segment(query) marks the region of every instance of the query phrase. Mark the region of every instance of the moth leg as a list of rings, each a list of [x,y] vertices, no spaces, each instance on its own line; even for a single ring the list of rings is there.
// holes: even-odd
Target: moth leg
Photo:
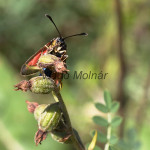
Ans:
[[[62,55],[61,60],[64,61],[68,58],[68,55]]]
[[[66,50],[61,50],[63,51],[59,51],[59,53],[64,55],[66,54]],[[63,53],[64,53],[65,54],[63,54]]]
[[[53,47],[52,49],[49,45],[49,48],[46,44],[45,46],[48,50],[48,54],[49,53],[53,51]]]
[[[59,54],[63,54],[60,56],[62,57],[67,53],[66,50],[62,50],[64,51],[60,51]]]
[[[45,46],[48,50],[49,47],[46,45]]]
[[[62,54],[61,59],[63,61],[67,59],[68,57],[69,56],[64,54],[66,54],[66,50],[62,50],[64,51],[59,51],[60,54]]]

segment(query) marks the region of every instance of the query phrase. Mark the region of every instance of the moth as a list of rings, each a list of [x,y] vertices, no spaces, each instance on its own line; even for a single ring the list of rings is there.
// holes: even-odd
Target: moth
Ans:
[[[50,77],[55,75],[53,75],[54,72],[56,76],[61,76],[56,72],[52,70],[51,71],[52,65],[51,63],[51,67],[47,66],[45,67],[47,68],[42,68],[38,66],[40,57],[44,55],[53,55],[59,58],[59,59],[62,64],[63,61],[65,66],[66,58],[67,60],[68,56],[66,53],[67,46],[65,42],[66,39],[71,37],[76,36],[82,35],[86,36],[88,35],[87,33],[83,33],[71,35],[66,37],[62,37],[59,30],[58,29],[52,18],[52,17],[47,14],[44,15],[52,22],[56,29],[59,35],[60,36],[53,39],[49,42],[46,44],[34,54],[22,65],[20,73],[21,75],[26,76],[32,75],[40,71],[41,72],[45,74],[45,75]]]

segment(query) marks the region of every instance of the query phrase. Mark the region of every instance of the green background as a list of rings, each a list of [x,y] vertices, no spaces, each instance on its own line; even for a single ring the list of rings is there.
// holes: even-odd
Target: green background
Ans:
[[[119,81],[121,72],[119,52],[118,47],[119,43],[118,36],[118,22],[117,18],[119,15],[116,9],[116,0],[75,0],[77,1],[69,0],[0,0],[0,150],[31,150],[35,149],[44,150],[52,149],[54,150],[63,149],[67,150],[74,149],[69,145],[64,145],[54,142],[49,135],[47,139],[40,145],[36,147],[34,141],[34,135],[37,130],[37,124],[32,114],[27,111],[25,100],[36,101],[40,103],[49,103],[53,102],[53,98],[49,95],[35,95],[29,92],[25,93],[20,91],[16,92],[13,86],[22,80],[27,79],[19,75],[21,66],[29,57],[53,38],[58,36],[56,29],[48,19],[43,16],[47,13],[52,16],[61,33],[64,37],[68,35],[84,32],[88,33],[87,37],[82,36],[71,38],[66,40],[67,48],[67,53],[69,57],[67,60],[67,65],[69,70],[70,78],[63,81],[63,88],[61,91],[62,95],[68,109],[73,126],[77,129],[84,143],[85,144],[91,141],[90,131],[94,129],[103,130],[96,126],[92,121],[93,115],[101,115],[94,106],[95,102],[103,102],[103,91],[108,88],[114,100],[122,101],[116,97],[119,93]],[[123,49],[124,57],[127,69],[127,73],[124,75],[123,90],[125,96],[121,98],[128,102],[125,111],[125,121],[124,138],[132,145],[136,146],[142,150],[148,150],[150,146],[149,142],[150,138],[150,130],[149,126],[150,122],[149,112],[150,88],[150,63],[149,59],[150,53],[150,21],[149,17],[150,11],[150,4],[149,0],[122,0],[121,6],[123,14],[121,18],[124,30],[122,34],[123,40]],[[86,73],[90,71],[94,73],[109,73],[105,80],[91,79],[84,79],[78,80],[72,78],[74,71],[82,71]],[[132,142],[134,135],[138,143]]]

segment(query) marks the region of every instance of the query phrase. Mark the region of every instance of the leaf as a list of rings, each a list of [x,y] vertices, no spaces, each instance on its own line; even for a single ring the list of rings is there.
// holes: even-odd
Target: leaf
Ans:
[[[107,138],[105,134],[99,131],[97,133],[97,141],[101,142],[102,143],[106,143],[107,142]],[[91,135],[92,134],[93,137],[95,132],[96,131],[92,131]]]
[[[103,150],[98,146],[96,144],[94,150]],[[89,143],[88,142],[85,146],[87,150],[90,144],[91,143]]]
[[[104,105],[100,103],[96,103],[95,106],[98,110],[104,113],[107,113],[108,111],[107,107]]]
[[[114,118],[113,117],[111,124],[112,127],[116,127],[120,125],[122,121],[122,118],[118,116]]]
[[[99,116],[94,116],[93,119],[93,121],[97,124],[101,126],[106,126],[104,127],[108,126],[108,124],[107,120]]]
[[[108,91],[104,91],[104,100],[108,109],[110,110],[112,103],[112,99],[110,93]]]
[[[110,140],[109,141],[110,144],[113,145],[117,143],[118,142],[118,138],[115,136],[111,136]]]
[[[101,148],[96,145],[94,149],[95,150],[103,150]]]
[[[130,143],[129,145],[127,141],[126,143],[126,141],[122,139],[123,140],[119,140],[117,145],[119,149],[119,150],[123,150],[130,149]]]
[[[113,113],[117,112],[120,106],[119,102],[113,102],[111,108],[110,112],[111,111]]]
[[[98,136],[97,141],[100,141],[102,143],[106,143],[107,141],[107,137],[104,133],[100,132],[98,132]]]
[[[109,150],[119,150],[115,148],[111,146],[110,145]]]
[[[95,131],[95,134],[88,148],[88,150],[94,150],[95,144],[96,146],[97,136],[97,131]]]

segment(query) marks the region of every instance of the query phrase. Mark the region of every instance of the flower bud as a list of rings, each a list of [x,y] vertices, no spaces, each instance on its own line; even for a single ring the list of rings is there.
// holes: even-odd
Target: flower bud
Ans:
[[[50,131],[50,132],[56,128],[61,118],[62,114],[62,113],[59,107],[59,103],[55,103],[53,104],[47,105],[47,106],[48,107],[44,108],[45,106],[43,105],[39,105],[37,108],[37,110],[35,110],[34,115],[35,117],[38,121],[38,125],[40,130],[45,131]]]
[[[38,94],[47,94],[51,92],[54,88],[54,81],[50,78],[47,77],[43,78],[43,76],[37,76],[39,77],[35,77],[29,80],[29,82],[31,86],[30,88],[31,92]]]

